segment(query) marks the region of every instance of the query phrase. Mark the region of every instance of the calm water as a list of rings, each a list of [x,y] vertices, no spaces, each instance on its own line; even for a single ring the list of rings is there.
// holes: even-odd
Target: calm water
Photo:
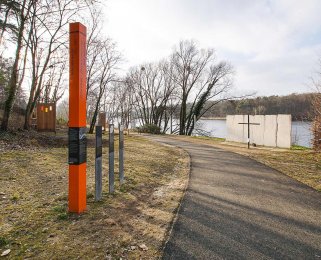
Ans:
[[[292,122],[292,143],[295,144],[307,147],[311,147],[312,146],[311,141],[312,137],[311,126],[311,122],[307,122],[296,121]],[[199,120],[199,124],[198,128],[202,130],[207,132],[209,136],[224,138],[226,138],[227,132],[226,124],[226,120]]]

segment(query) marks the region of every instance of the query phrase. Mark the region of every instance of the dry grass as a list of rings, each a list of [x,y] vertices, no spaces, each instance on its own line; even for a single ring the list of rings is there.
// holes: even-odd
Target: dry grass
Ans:
[[[230,143],[224,142],[224,139],[204,137],[172,137],[186,140],[188,141],[211,145],[247,156],[279,171],[321,192],[321,152],[316,152],[310,149],[285,149],[257,147],[252,147],[248,150],[246,144]]]
[[[188,180],[189,166],[189,157],[184,151],[167,146],[163,146],[138,137],[125,137],[125,171],[126,183],[120,188],[116,182],[116,191],[114,195],[108,195],[108,167],[107,148],[103,152],[104,185],[103,200],[98,203],[94,203],[94,147],[88,147],[87,174],[87,212],[81,215],[67,214],[68,173],[66,144],[62,142],[61,147],[40,147],[24,149],[0,149],[0,206],[0,253],[9,247],[12,251],[7,258],[14,259],[25,259],[29,258],[44,259],[141,259],[153,259],[161,257],[163,244]],[[144,244],[149,250],[144,250],[139,247]],[[6,148],[9,142],[5,142]],[[115,178],[117,180],[117,171]]]

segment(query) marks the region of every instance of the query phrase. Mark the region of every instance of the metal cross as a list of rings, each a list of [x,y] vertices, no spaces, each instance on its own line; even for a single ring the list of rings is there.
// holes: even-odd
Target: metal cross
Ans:
[[[248,125],[248,149],[250,149],[250,125],[261,125],[258,123],[250,123],[250,116],[248,113],[248,122],[246,123],[237,123],[240,124],[244,124]]]

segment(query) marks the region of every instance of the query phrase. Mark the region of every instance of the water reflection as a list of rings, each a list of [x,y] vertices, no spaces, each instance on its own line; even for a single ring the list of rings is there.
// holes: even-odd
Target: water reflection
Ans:
[[[307,122],[295,121],[293,122],[292,123],[292,144],[300,145],[303,146],[308,147],[312,147],[311,138],[312,140],[311,122]],[[198,128],[202,130],[207,132],[209,136],[215,137],[226,138],[227,133],[226,120],[215,119],[213,120],[203,119],[198,121]]]

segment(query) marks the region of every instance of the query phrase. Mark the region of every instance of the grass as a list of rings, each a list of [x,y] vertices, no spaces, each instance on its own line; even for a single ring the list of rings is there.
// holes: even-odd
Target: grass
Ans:
[[[196,139],[203,140],[210,140],[216,142],[224,142],[225,140],[225,138],[212,137],[204,136],[193,136],[191,137]]]
[[[12,197],[12,200],[15,201],[19,200],[20,196],[20,194],[16,192],[15,192]]]
[[[7,245],[8,243],[9,245],[9,241],[3,237],[0,237],[0,247],[3,247]]]
[[[67,213],[68,185],[67,149],[64,141],[60,139],[61,145],[53,140],[45,142],[45,134],[41,134],[41,144],[37,143],[37,135],[33,133],[36,147],[31,144],[21,145],[16,150],[14,142],[22,136],[18,137],[7,135],[5,143],[0,150],[0,192],[5,192],[7,199],[0,199],[0,253],[6,249],[10,248],[11,252],[8,258],[13,259],[35,258],[42,259],[91,259],[95,258],[102,259],[106,258],[119,259],[155,259],[161,256],[164,241],[175,211],[183,194],[188,179],[189,165],[189,156],[182,150],[158,144],[138,137],[127,136],[125,140],[125,184],[120,187],[118,183],[118,168],[115,164],[115,195],[108,194],[108,149],[104,148],[103,155],[103,199],[99,202],[94,202],[94,154],[93,139],[89,141],[87,164],[87,211],[80,215]],[[145,251],[138,249],[140,244],[145,244],[149,249]],[[117,163],[117,139],[115,143],[116,161]],[[42,146],[42,143],[52,143],[55,145]],[[62,138],[65,134],[59,133],[56,138]],[[107,135],[103,136],[105,148]],[[131,250],[131,246],[136,246],[136,250]],[[55,135],[47,134],[52,139]]]
[[[58,205],[53,208],[54,215],[55,214],[57,214],[57,219],[60,220],[66,220],[68,219],[67,206],[66,204],[62,205]]]
[[[302,149],[300,150],[276,151],[265,152],[267,151],[262,151],[257,153],[253,152],[249,156],[273,168],[319,191],[321,191],[321,169],[320,165],[321,159],[321,154],[313,151],[309,149]]]
[[[4,192],[6,199],[0,198],[0,253],[8,248],[12,250],[8,258],[15,259],[35,258],[44,259],[90,259],[94,258],[131,259],[156,259],[161,257],[163,243],[187,182],[189,169],[189,157],[184,151],[167,146],[163,146],[136,136],[127,136],[125,140],[125,184],[120,187],[117,180],[117,154],[118,148],[116,139],[115,194],[108,194],[108,156],[106,147],[103,152],[103,199],[99,202],[94,202],[94,148],[92,143],[94,136],[90,134],[87,163],[87,211],[80,215],[67,213],[68,183],[67,149],[64,139],[67,133],[58,133],[56,139],[55,135],[43,134],[37,140],[37,134],[33,133],[33,142],[23,143],[27,134],[23,132],[23,136],[6,134],[4,139],[0,139],[0,192]],[[199,143],[211,145],[247,156],[263,163],[316,189],[321,191],[321,155],[311,150],[296,146],[291,149],[253,148],[249,150],[241,146],[224,144],[225,139],[206,137],[175,137]],[[139,249],[140,244],[145,244],[149,249],[145,251]],[[105,147],[107,135],[103,136]],[[46,141],[48,137],[53,140]],[[16,146],[19,140],[20,146]]]
[[[307,150],[311,150],[311,148],[306,147],[298,145],[292,145],[290,149],[293,150],[301,150],[306,151]]]

